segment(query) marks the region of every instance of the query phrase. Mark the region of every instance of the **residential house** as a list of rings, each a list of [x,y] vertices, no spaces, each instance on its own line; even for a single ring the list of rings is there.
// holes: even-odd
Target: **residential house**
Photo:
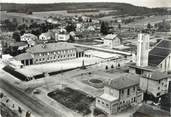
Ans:
[[[116,79],[110,81],[106,83],[105,82],[104,90],[104,94],[101,95],[96,98],[96,107],[108,113],[109,114],[113,114],[122,111],[126,109],[133,104],[141,103],[143,99],[143,94],[139,89],[139,80],[138,76],[133,75],[129,74],[130,75],[125,75],[124,77],[120,77]]]
[[[104,45],[108,46],[109,48],[113,48],[117,46],[121,45],[121,40],[116,36],[118,35],[113,34],[109,34],[105,36],[103,40],[104,40]]]
[[[29,45],[29,47],[31,47],[35,45],[36,43],[36,39],[37,41],[38,37],[30,33],[25,33],[25,34],[21,36],[21,41],[26,41]]]
[[[168,93],[169,79],[169,75],[166,74],[159,71],[155,71],[153,72],[145,73],[141,76],[143,77],[140,77],[140,89],[149,94],[151,94],[155,97],[159,97],[167,93]]]
[[[45,33],[43,33],[39,36],[39,40],[44,41],[48,41],[54,38],[55,38],[55,34],[53,32],[49,31]]]

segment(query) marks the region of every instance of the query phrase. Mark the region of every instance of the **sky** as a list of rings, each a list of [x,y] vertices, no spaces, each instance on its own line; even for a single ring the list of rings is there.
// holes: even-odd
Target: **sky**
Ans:
[[[154,7],[171,7],[171,0],[0,0],[1,4],[2,2],[5,3],[3,2],[8,3],[53,3],[68,2],[117,2],[124,3],[128,3],[138,6],[142,6],[151,7],[149,8]]]

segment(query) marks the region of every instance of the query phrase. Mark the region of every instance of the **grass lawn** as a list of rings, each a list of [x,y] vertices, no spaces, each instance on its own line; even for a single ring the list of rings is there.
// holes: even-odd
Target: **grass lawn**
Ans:
[[[64,90],[58,90],[58,89],[54,91],[49,93],[48,96],[49,96],[60,103],[69,108],[84,115],[90,114],[91,113],[90,106],[93,101],[95,101],[95,98],[91,97],[88,97],[87,95],[80,91],[72,89],[67,87],[67,88],[62,89]]]

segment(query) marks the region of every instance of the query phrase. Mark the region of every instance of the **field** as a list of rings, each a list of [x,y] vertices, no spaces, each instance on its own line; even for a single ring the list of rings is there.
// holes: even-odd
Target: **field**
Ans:
[[[130,26],[146,26],[148,23],[153,24],[158,23],[162,21],[164,19],[167,21],[171,21],[171,15],[166,15],[164,16],[155,16],[147,17],[141,20],[138,20],[132,23],[128,24]]]
[[[0,21],[0,22],[5,20],[8,19],[11,21],[13,21],[14,18],[16,18],[17,22],[20,24],[24,23],[24,22],[28,24],[31,23],[31,20],[37,21],[41,21],[45,20],[45,18],[32,15],[28,15],[23,13],[14,13],[0,12],[0,18],[1,16]]]
[[[114,10],[100,10],[96,12],[87,12],[81,13],[83,12],[77,13],[68,13],[67,10],[60,10],[58,11],[51,11],[37,12],[33,12],[34,17],[35,16],[42,17],[54,16],[52,17],[57,16],[69,16],[84,15],[97,15],[103,13],[107,14],[113,11]]]
[[[96,99],[95,98],[89,97],[87,95],[80,91],[69,88],[65,88],[62,90],[56,90],[52,92],[51,92],[47,95],[49,96],[60,103],[67,107],[84,115],[90,114],[91,112],[90,107],[91,103],[94,103],[92,102]]]

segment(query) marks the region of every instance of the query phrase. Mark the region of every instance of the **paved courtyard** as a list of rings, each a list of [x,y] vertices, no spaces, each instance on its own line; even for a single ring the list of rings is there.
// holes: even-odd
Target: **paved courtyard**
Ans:
[[[42,64],[27,66],[23,67],[25,68],[17,69],[17,71],[27,76],[31,76],[43,73],[46,72],[44,73],[50,72],[63,70],[68,69],[74,68],[81,67],[84,60],[84,65],[89,65],[96,64],[98,62],[102,61],[102,59],[93,57],[90,58],[86,57],[81,57],[83,58],[79,58],[65,61],[54,62],[52,63]]]

